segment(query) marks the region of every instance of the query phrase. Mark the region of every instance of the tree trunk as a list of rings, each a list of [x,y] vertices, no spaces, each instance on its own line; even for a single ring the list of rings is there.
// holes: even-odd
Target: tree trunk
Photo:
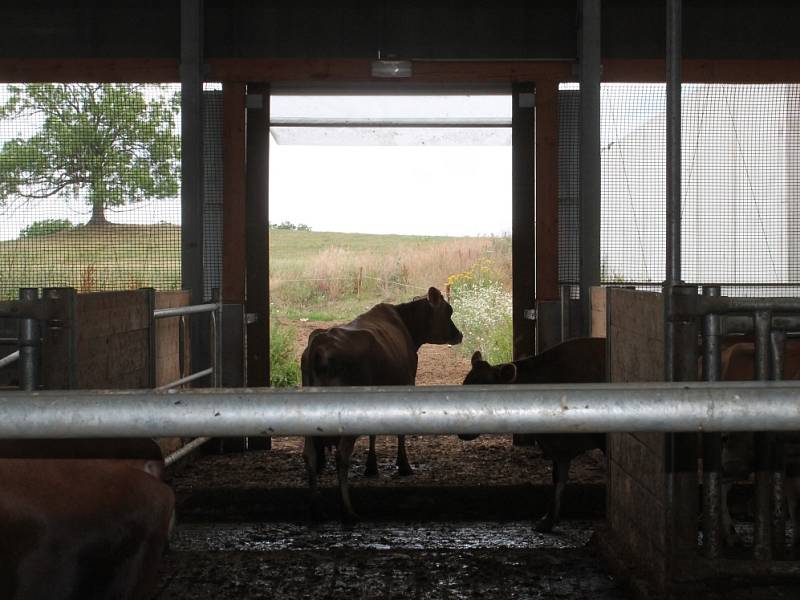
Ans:
[[[92,211],[92,215],[87,225],[92,226],[103,226],[109,224],[105,216],[104,209],[104,205],[97,203],[99,204],[93,204]]]

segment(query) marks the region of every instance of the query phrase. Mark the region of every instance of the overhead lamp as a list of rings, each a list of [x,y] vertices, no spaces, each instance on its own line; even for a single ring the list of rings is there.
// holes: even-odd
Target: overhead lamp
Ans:
[[[371,62],[371,74],[373,77],[388,78],[402,78],[412,76],[412,65],[411,61],[403,60],[382,60],[377,60]]]

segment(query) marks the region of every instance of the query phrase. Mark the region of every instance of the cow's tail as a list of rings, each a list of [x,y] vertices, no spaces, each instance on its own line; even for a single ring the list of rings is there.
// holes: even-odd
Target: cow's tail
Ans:
[[[343,369],[335,352],[333,352],[323,344],[311,345],[308,349],[307,355],[304,355],[305,362],[302,366],[303,378],[303,386],[331,386],[342,385],[343,380],[342,375]]]

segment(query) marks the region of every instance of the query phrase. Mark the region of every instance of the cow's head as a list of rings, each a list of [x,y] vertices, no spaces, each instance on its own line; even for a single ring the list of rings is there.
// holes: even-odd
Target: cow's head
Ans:
[[[417,313],[417,318],[422,322],[416,324],[417,328],[422,324],[420,343],[441,344],[449,344],[453,345],[461,343],[463,337],[461,333],[452,321],[453,310],[449,303],[445,300],[440,291],[434,287],[430,287],[427,296],[416,300],[421,306]]]
[[[464,379],[463,384],[467,385],[472,384],[511,384],[515,382],[517,378],[517,366],[513,363],[505,363],[493,366],[484,360],[480,351],[475,351],[471,359],[471,369]]]

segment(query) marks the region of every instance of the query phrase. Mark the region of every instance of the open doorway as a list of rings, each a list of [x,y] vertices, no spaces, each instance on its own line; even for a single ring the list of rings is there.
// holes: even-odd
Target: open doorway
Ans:
[[[509,93],[475,94],[278,94],[272,96],[270,110],[270,287],[272,318],[271,336],[273,385],[292,385],[297,361],[311,330],[346,322],[380,302],[405,302],[435,286],[450,297],[455,321],[465,335],[461,348],[422,347],[417,384],[458,384],[469,369],[469,355],[478,348],[495,362],[511,359],[511,204],[512,198],[511,97]]]

